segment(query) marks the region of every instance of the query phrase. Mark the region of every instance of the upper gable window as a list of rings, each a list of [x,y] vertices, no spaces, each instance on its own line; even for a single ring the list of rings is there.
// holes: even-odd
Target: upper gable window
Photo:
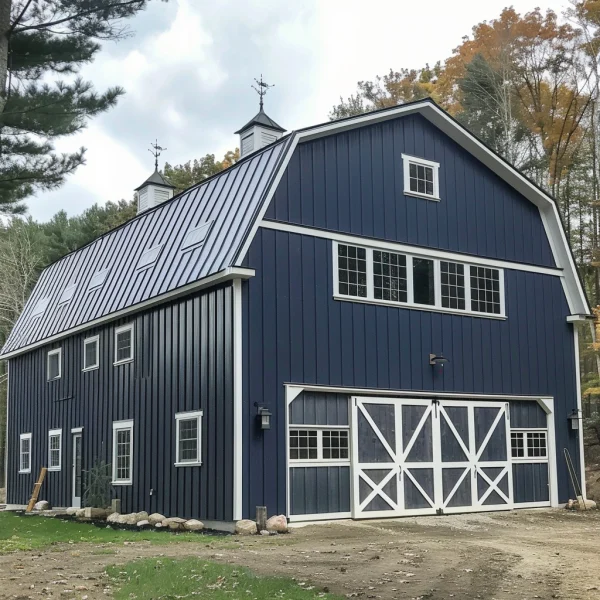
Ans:
[[[404,175],[404,194],[435,200],[439,200],[439,163],[431,161],[421,158],[402,154]]]
[[[84,339],[83,347],[83,370],[86,371],[96,369],[99,367],[99,335]]]
[[[190,229],[189,229],[181,245],[181,250],[193,249],[203,244],[208,234],[213,223],[212,220]]]
[[[133,360],[134,354],[133,323],[117,328],[115,331],[115,365],[128,362]]]

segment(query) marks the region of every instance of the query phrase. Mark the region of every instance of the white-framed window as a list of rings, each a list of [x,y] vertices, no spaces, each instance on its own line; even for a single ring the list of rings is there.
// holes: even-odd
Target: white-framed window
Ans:
[[[386,249],[332,241],[333,251],[334,297],[343,300],[350,300],[461,314],[505,318],[504,273],[500,268],[467,263],[460,260],[450,260],[442,257],[422,256],[417,253],[396,252]]]
[[[57,348],[59,349],[52,350],[47,353],[47,381],[55,380],[61,378],[62,348]]]
[[[32,433],[24,433],[20,434],[19,445],[19,473],[31,473],[31,451]]]
[[[404,178],[404,194],[432,200],[440,201],[439,192],[439,163],[422,158],[402,154]]]
[[[291,426],[289,432],[289,458],[291,463],[300,462],[350,462],[350,450],[349,431],[348,427],[335,427],[321,426],[317,427],[297,426]]]
[[[62,429],[55,429],[48,432],[48,471],[61,471],[62,440]]]
[[[511,456],[513,460],[531,462],[537,461],[544,462],[548,461],[547,431],[543,429],[532,429],[514,430],[511,430]]]
[[[83,345],[83,371],[87,371],[97,369],[99,366],[99,336],[97,335],[84,339]]]
[[[134,421],[131,420],[113,422],[113,444],[112,479],[113,485],[131,485],[133,472],[133,433]]]
[[[203,411],[193,411],[189,412],[175,413],[176,439],[176,466],[198,466],[202,464],[201,457],[202,421]]]
[[[127,324],[129,325],[122,326],[115,329],[115,359],[114,364],[116,365],[132,361],[134,357],[134,324]]]

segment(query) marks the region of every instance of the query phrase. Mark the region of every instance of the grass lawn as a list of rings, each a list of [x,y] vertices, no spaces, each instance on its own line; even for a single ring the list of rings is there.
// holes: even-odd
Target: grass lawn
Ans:
[[[311,600],[317,598],[323,598],[329,600],[341,600],[340,596],[329,594],[306,585],[302,586],[289,579],[270,577],[261,577],[244,568],[207,562],[196,558],[191,558],[179,560],[161,558],[139,560],[126,565],[109,567],[107,572],[114,586],[114,600],[128,600],[141,599],[166,600],[197,597],[202,600],[256,600]]]
[[[115,543],[122,543],[126,541],[148,541],[159,544],[190,542],[204,544],[224,538],[215,536],[184,533],[175,535],[164,532],[150,530],[142,531],[115,530],[108,528],[100,528],[90,524],[38,516],[24,516],[9,512],[0,512],[0,554],[4,554],[14,551],[25,551],[44,548],[57,543],[92,543],[96,544]]]

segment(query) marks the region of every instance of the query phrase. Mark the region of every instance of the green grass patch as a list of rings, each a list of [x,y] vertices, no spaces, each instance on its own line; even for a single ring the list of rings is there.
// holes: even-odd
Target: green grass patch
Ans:
[[[147,541],[158,544],[185,543],[207,544],[222,539],[221,537],[191,533],[172,534],[151,530],[131,531],[97,527],[91,524],[39,516],[25,516],[9,512],[0,512],[0,555],[16,551],[26,551],[45,548],[52,544],[63,543],[89,543],[100,544]]]
[[[195,558],[188,558],[179,560],[160,558],[139,560],[126,565],[109,567],[107,572],[112,581],[115,600],[170,600],[186,598],[196,598],[203,600],[264,600],[312,600],[318,598],[336,600],[342,598],[306,585],[302,586],[289,579],[274,577],[261,577],[244,568],[208,562]]]

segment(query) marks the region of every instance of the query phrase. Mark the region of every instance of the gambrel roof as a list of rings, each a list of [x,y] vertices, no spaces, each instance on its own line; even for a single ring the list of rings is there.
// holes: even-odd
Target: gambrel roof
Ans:
[[[201,285],[209,285],[228,279],[251,276],[251,270],[240,267],[295,148],[299,143],[418,112],[538,207],[549,240],[556,265],[564,273],[561,278],[571,313],[575,318],[589,314],[589,307],[555,202],[552,198],[469,132],[430,99],[407,104],[298,130],[240,161],[235,165],[169,201],[142,214],[84,247],[64,257],[45,269],[3,349],[0,358],[8,358],[67,335],[178,295],[182,295]],[[103,283],[91,289],[95,283],[104,278]]]

